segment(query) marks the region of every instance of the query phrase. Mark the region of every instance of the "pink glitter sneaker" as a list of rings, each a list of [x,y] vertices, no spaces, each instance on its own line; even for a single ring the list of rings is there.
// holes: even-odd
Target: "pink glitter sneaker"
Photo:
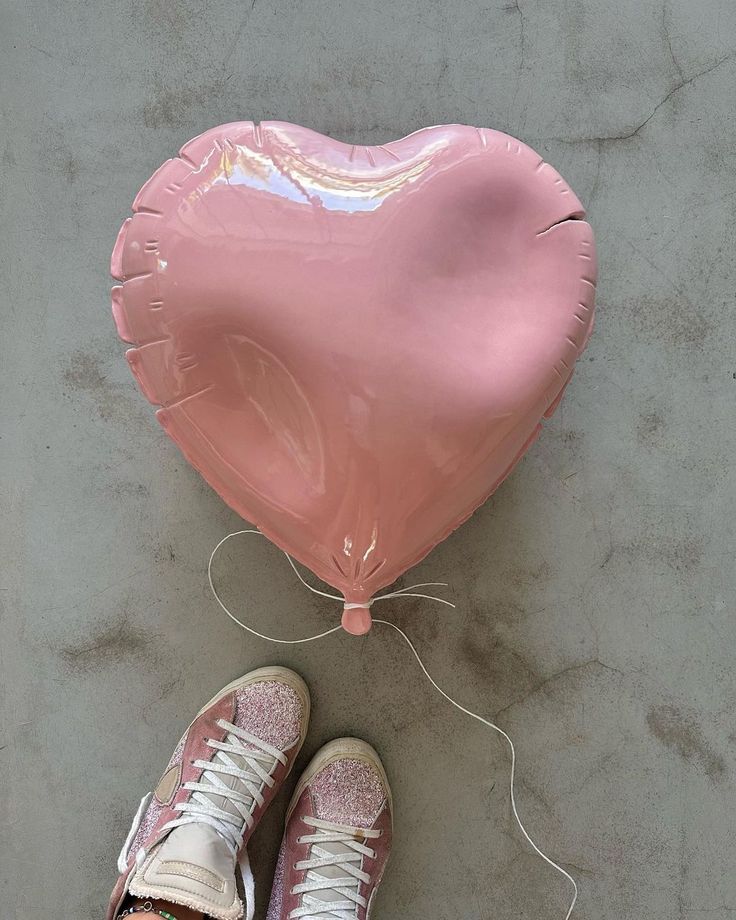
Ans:
[[[293,920],[318,917],[341,920],[367,920],[389,856],[392,838],[392,811],[391,794],[385,771],[375,750],[364,741],[343,737],[331,742],[318,751],[299,781],[287,812],[286,827],[277,865],[267,920]]]
[[[225,687],[200,712],[184,734],[154,792],[143,799],[118,860],[119,877],[112,894],[107,916],[109,920],[117,919],[127,895],[161,899],[192,908],[218,920],[239,920],[244,911],[236,886],[236,864],[240,865],[244,885],[247,917],[252,917],[254,907],[253,882],[247,860],[246,844],[263,813],[291,769],[305,738],[309,718],[310,702],[307,686],[295,672],[277,666],[255,670]]]

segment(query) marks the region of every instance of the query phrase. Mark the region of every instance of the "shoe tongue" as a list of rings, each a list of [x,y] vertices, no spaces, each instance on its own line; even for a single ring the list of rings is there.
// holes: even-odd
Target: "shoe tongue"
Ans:
[[[142,866],[136,872],[130,887],[131,893],[141,896],[162,898],[223,920],[235,920],[242,915],[242,906],[238,897],[235,876],[235,858],[223,840],[213,828],[206,824],[193,824],[175,827],[161,843],[155,846]]]

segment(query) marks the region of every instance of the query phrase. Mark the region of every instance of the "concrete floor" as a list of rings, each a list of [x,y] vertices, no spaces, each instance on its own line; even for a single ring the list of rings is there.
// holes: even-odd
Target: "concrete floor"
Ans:
[[[0,915],[5,918],[99,920],[115,874],[114,860],[140,796],[152,786],[187,720],[221,684],[258,665],[277,660],[300,670],[314,690],[314,722],[302,760],[333,735],[358,732],[384,754],[397,801],[395,850],[375,915],[386,920],[534,920],[564,917],[567,888],[522,842],[509,816],[507,751],[488,731],[457,713],[432,692],[397,637],[377,630],[366,640],[338,637],[290,652],[246,637],[219,612],[206,590],[205,561],[216,540],[241,524],[167,441],[128,372],[109,312],[107,266],[116,231],[141,183],[188,138],[221,121],[276,118],[301,123],[349,142],[382,143],[426,124],[456,121],[499,128],[527,141],[562,172],[589,209],[600,255],[599,325],[561,409],[513,476],[481,511],[411,574],[421,580],[449,579],[458,610],[398,603],[385,611],[412,634],[436,678],[467,705],[495,716],[519,743],[521,811],[539,842],[580,880],[579,920],[725,920],[736,912],[733,848],[735,789],[734,573],[736,337],[733,209],[736,203],[736,6],[729,0],[477,0],[393,2],[134,0],[98,4],[3,0],[1,34],[3,391],[2,395],[3,607],[1,658],[4,692],[0,753],[3,774]],[[256,541],[227,547],[217,570],[224,597],[261,627],[297,636],[332,624],[339,611],[305,593],[274,549]],[[269,813],[252,846],[263,912],[286,796]]]

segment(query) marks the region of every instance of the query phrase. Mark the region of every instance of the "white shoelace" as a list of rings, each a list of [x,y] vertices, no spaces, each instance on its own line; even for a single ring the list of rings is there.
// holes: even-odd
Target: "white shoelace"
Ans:
[[[169,822],[161,830],[166,830],[188,824],[207,823],[218,833],[235,857],[242,846],[245,829],[254,826],[253,811],[265,802],[262,793],[264,786],[273,787],[275,782],[272,775],[277,763],[287,765],[287,757],[282,751],[228,721],[221,719],[216,724],[227,732],[224,742],[206,739],[207,746],[217,751],[210,761],[196,760],[193,765],[203,770],[199,781],[183,783],[183,788],[192,792],[188,801],[179,803],[174,807],[182,816]],[[245,787],[245,791],[231,788],[221,779],[221,775],[234,777]],[[212,802],[212,796],[221,797],[235,808],[235,814]],[[228,755],[235,755],[245,761],[244,766],[240,766]]]
[[[291,888],[291,894],[303,894],[302,905],[289,914],[291,920],[319,918],[335,920],[356,920],[358,907],[367,907],[367,901],[359,893],[361,883],[370,883],[371,877],[361,869],[364,858],[373,859],[376,855],[375,851],[359,841],[378,838],[383,833],[379,830],[350,827],[311,817],[302,817],[302,822],[315,829],[314,833],[300,836],[296,842],[311,844],[310,857],[296,863],[296,870],[306,870],[305,882]],[[323,875],[317,870],[336,866],[344,875],[334,878]],[[317,896],[321,892],[334,894],[333,900],[325,900]],[[327,850],[326,845],[339,844]]]

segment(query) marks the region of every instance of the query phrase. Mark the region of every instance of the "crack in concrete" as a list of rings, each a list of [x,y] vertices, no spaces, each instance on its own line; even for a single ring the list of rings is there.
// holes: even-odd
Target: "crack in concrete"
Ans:
[[[512,708],[524,702],[544,689],[550,684],[557,681],[566,675],[576,673],[589,668],[593,665],[597,665],[601,669],[615,673],[621,676],[625,676],[623,671],[619,669],[604,663],[599,658],[595,657],[578,664],[570,665],[540,681],[523,694],[518,698],[494,713],[494,720]]]
[[[671,38],[667,24],[667,13],[668,9],[667,4],[667,0],[663,0],[662,11],[662,20],[661,25],[664,38],[668,48],[673,65],[677,71],[681,81],[685,80],[684,74],[680,65],[675,57],[672,45]]]
[[[730,52],[709,67],[680,82],[659,102],[642,122],[630,131],[619,134],[572,138],[556,137],[536,139],[538,140],[553,141],[572,144],[579,143],[606,143],[627,140],[637,136],[669,100],[684,88],[691,84],[696,80],[711,73],[728,61],[733,58],[736,52]]]
[[[601,170],[602,149],[603,145],[599,140],[597,143],[597,151],[596,172],[593,185],[590,193],[588,197],[587,207],[590,208],[592,204],[598,189]]]
[[[525,21],[524,14],[520,5],[519,0],[514,0],[513,5],[505,8],[511,11],[515,11],[519,17],[519,40],[520,44],[519,53],[519,64],[515,88],[511,106],[512,113],[516,110],[517,102],[520,91],[522,78],[525,68],[526,47],[525,32]]]

